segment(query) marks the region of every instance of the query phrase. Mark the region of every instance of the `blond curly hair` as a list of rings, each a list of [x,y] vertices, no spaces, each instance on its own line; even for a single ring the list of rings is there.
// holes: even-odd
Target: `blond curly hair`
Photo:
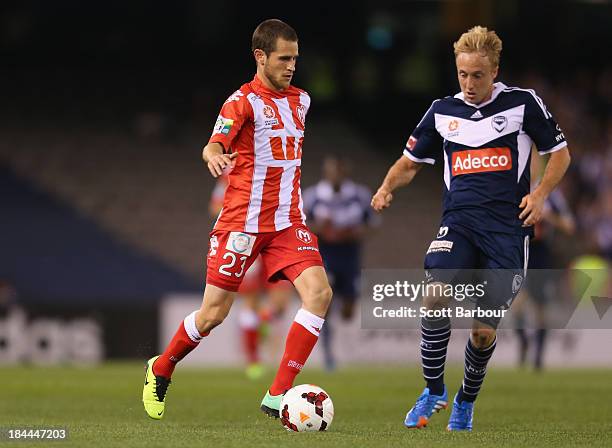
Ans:
[[[478,52],[487,56],[494,67],[499,67],[500,55],[502,48],[502,42],[494,30],[489,30],[485,27],[480,26],[476,26],[463,33],[460,37],[454,44],[454,52],[456,57],[460,53],[469,53]]]

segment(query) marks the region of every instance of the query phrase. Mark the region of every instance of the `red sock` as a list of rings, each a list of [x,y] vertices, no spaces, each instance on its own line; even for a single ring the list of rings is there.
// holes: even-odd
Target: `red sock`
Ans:
[[[242,331],[243,335],[243,339],[244,349],[246,354],[247,360],[249,364],[256,363],[259,361],[258,353],[259,333],[258,329],[248,328],[243,328]]]
[[[167,378],[171,377],[177,363],[185,357],[189,353],[198,346],[201,339],[210,333],[200,334],[195,325],[195,315],[196,311],[187,316],[183,322],[179,326],[173,338],[164,351],[155,362],[153,366],[153,373]]]
[[[287,336],[285,350],[284,354],[275,378],[269,390],[271,395],[278,395],[283,393],[292,387],[295,378],[302,369],[317,341],[324,319],[321,318],[301,308],[297,314]]]

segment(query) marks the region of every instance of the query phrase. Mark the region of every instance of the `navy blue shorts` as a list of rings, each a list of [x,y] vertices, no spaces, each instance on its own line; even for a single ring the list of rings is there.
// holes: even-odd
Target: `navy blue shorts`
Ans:
[[[335,296],[346,302],[354,302],[359,294],[358,288],[360,277],[361,261],[359,244],[340,244],[336,245],[328,244],[319,241],[319,247],[321,255],[323,259],[326,271]]]
[[[429,282],[438,282],[455,285],[459,283],[472,284],[486,282],[485,294],[477,300],[476,305],[482,309],[491,310],[508,309],[518,294],[526,275],[529,250],[529,237],[525,236],[493,232],[475,231],[457,225],[449,226],[442,224],[436,239],[432,241],[426,255],[424,264]],[[495,317],[487,318],[483,317],[476,320],[496,328],[501,320]]]
[[[531,242],[530,246],[528,266],[529,274],[525,286],[527,290],[529,298],[536,303],[543,305],[552,301],[559,293],[558,288],[561,283],[562,271],[552,269],[554,266],[553,256],[547,242],[537,240]]]

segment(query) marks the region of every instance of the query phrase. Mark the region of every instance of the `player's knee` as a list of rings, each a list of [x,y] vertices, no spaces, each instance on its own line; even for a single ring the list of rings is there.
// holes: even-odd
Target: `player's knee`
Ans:
[[[440,296],[434,295],[427,295],[423,297],[423,305],[426,309],[430,310],[443,308],[448,306],[448,299]]]
[[[204,312],[200,311],[196,316],[196,326],[199,332],[203,334],[209,332],[221,324],[224,320],[226,316],[221,312],[216,310],[214,311]]]
[[[436,297],[432,296],[424,296],[423,299],[423,306],[428,310],[434,309],[439,301],[440,300]]]
[[[484,349],[490,346],[493,342],[495,338],[495,334],[496,334],[495,330],[491,329],[479,328],[481,329],[473,329],[471,333],[471,337],[472,343],[476,348],[480,349]]]
[[[303,299],[304,303],[314,310],[321,312],[326,312],[332,300],[333,292],[330,286],[328,284],[324,285],[317,285],[309,289],[307,293]]]
[[[330,304],[333,296],[333,292],[331,287],[328,285],[319,289],[316,294],[316,298],[317,302],[323,306],[328,307]]]

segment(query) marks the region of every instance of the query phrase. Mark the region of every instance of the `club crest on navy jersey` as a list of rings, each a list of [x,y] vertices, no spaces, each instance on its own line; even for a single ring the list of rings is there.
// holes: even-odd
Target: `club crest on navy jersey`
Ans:
[[[506,128],[507,124],[508,121],[506,117],[502,115],[498,115],[494,117],[493,117],[491,122],[493,129],[500,133]]]

